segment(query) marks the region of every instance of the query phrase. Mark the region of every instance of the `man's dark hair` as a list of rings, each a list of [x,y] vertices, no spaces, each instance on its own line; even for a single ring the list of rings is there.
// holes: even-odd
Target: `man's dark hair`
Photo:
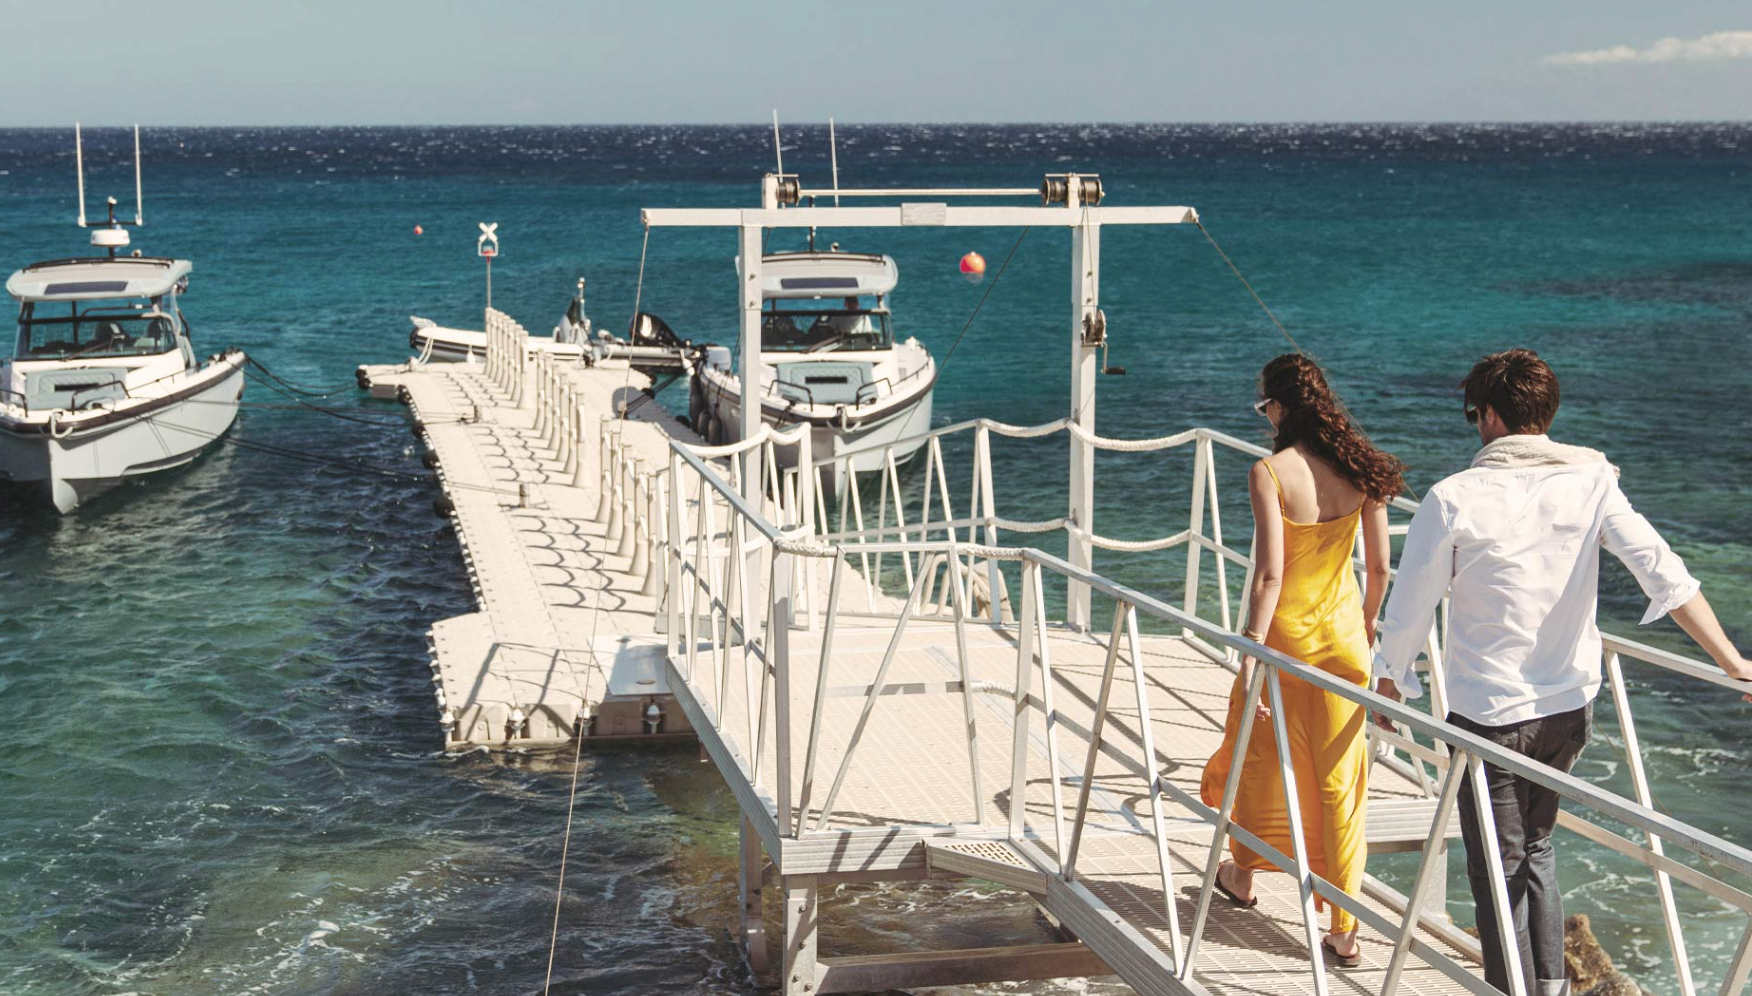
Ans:
[[[1487,408],[1494,410],[1511,434],[1542,434],[1548,431],[1558,409],[1560,398],[1558,381],[1552,370],[1532,349],[1516,348],[1484,356],[1461,382],[1466,409],[1482,411]]]

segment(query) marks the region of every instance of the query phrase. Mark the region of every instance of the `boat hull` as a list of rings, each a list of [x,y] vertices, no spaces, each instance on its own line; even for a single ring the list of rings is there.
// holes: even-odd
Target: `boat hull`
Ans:
[[[64,515],[132,478],[186,464],[228,431],[235,420],[244,386],[244,357],[240,352],[224,355],[194,376],[190,388],[160,401],[153,399],[117,411],[111,419],[101,424],[75,425],[61,439],[43,430],[41,421],[0,420],[0,477],[33,492]]]
[[[831,419],[800,419],[781,406],[763,405],[763,421],[785,430],[805,421],[811,426],[811,451],[816,461],[851,450],[860,451],[822,469],[822,485],[837,494],[843,487],[847,471],[862,473],[883,469],[889,446],[896,464],[906,463],[925,446],[924,434],[931,428],[934,384],[928,384],[915,394],[868,417],[848,417],[844,426]],[[711,379],[696,398],[696,406],[703,397],[718,428],[718,443],[734,442],[740,440],[741,401],[735,378]],[[782,468],[788,469],[796,465],[798,447],[779,447],[776,454]]]
[[[454,362],[480,364],[485,362],[486,336],[484,332],[443,328],[416,327],[410,334],[409,344],[416,356],[422,356],[429,362]],[[530,355],[543,351],[552,353],[561,358],[577,359],[584,350],[577,344],[560,342],[550,339],[530,338],[529,343]]]

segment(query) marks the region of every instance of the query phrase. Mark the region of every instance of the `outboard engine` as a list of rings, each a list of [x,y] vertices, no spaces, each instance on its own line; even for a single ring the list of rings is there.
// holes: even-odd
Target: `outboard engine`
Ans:
[[[636,345],[651,346],[670,346],[682,348],[689,348],[692,344],[677,336],[664,320],[653,314],[641,311],[634,316],[628,332],[628,340]]]

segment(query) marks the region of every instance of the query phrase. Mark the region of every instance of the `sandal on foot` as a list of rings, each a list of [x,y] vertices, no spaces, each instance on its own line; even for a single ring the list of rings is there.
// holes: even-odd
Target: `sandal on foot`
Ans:
[[[1221,865],[1213,881],[1215,886],[1231,903],[1240,908],[1247,909],[1256,908],[1258,901],[1257,896],[1244,900],[1222,883],[1221,878]]]
[[[1361,961],[1360,949],[1348,956],[1340,954],[1331,941],[1331,937],[1323,937],[1321,943],[1322,948],[1331,955],[1339,967],[1346,969],[1352,969],[1360,967]]]

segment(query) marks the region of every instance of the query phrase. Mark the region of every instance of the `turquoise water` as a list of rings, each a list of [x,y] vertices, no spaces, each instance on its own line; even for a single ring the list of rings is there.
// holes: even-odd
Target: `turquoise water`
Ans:
[[[0,991],[28,994],[530,992],[544,977],[569,770],[564,758],[438,751],[422,637],[429,622],[470,608],[455,542],[429,512],[432,485],[363,469],[422,473],[406,427],[344,424],[310,412],[255,407],[240,417],[237,440],[325,454],[318,465],[233,446],[62,519],[0,493]],[[840,129],[842,179],[849,185],[1034,185],[1043,171],[1098,170],[1114,203],[1192,204],[1303,345],[1324,359],[1364,425],[1410,464],[1419,489],[1464,465],[1475,443],[1452,387],[1478,353],[1517,344],[1537,347],[1564,379],[1556,436],[1605,449],[1624,469],[1625,490],[1682,552],[1742,646],[1752,642],[1752,581],[1743,511],[1752,475],[1752,241],[1752,127],[873,127]],[[157,130],[146,132],[146,250],[195,260],[187,311],[201,347],[240,346],[293,382],[348,387],[353,365],[404,358],[408,313],[474,325],[482,300],[475,222],[499,221],[504,255],[494,267],[494,303],[539,333],[557,320],[577,275],[588,275],[592,316],[615,329],[628,319],[638,284],[641,206],[750,204],[771,154],[762,128]],[[560,993],[745,992],[749,986],[725,932],[733,909],[734,806],[710,769],[684,750],[587,754],[555,977]],[[1258,439],[1251,374],[1285,344],[1195,230],[1105,233],[1102,299],[1122,377],[1101,380],[1100,430],[1135,437],[1200,423]],[[935,399],[939,420],[1046,421],[1066,407],[1066,234],[1031,231],[945,371]],[[1662,804],[1679,818],[1750,844],[1748,706],[1633,666],[1640,732]],[[962,282],[954,262],[975,249],[997,270],[1014,231],[823,233],[824,238],[898,258],[897,326],[945,355],[985,287]],[[0,131],[0,223],[9,265],[76,253],[70,137],[58,132]],[[640,304],[693,338],[731,338],[733,234],[654,231]],[[1567,897],[1646,986],[1672,988],[1647,878],[1574,845],[1563,855]],[[907,912],[935,888],[852,890],[862,922],[848,947],[949,946],[1039,935],[1021,908],[955,892],[961,919],[921,935]],[[1186,467],[1116,456],[1099,465],[1103,533],[1150,537],[1184,527]],[[1005,515],[1057,515],[1063,466],[1015,445],[998,447]],[[1745,921],[1681,888],[1699,979],[1711,985]],[[1683,649],[1671,623],[1636,631],[1643,603],[1627,573],[1608,565],[1601,608],[1609,629]],[[91,195],[124,194],[132,182],[121,131],[87,132]],[[1101,567],[1142,590],[1178,591],[1176,564],[1142,555],[1101,560]],[[1580,773],[1626,790],[1608,715]],[[825,134],[791,130],[786,167],[826,180]],[[345,392],[324,403],[394,422],[397,411]],[[1403,880],[1403,861],[1373,869]],[[283,401],[253,385],[250,402]]]

